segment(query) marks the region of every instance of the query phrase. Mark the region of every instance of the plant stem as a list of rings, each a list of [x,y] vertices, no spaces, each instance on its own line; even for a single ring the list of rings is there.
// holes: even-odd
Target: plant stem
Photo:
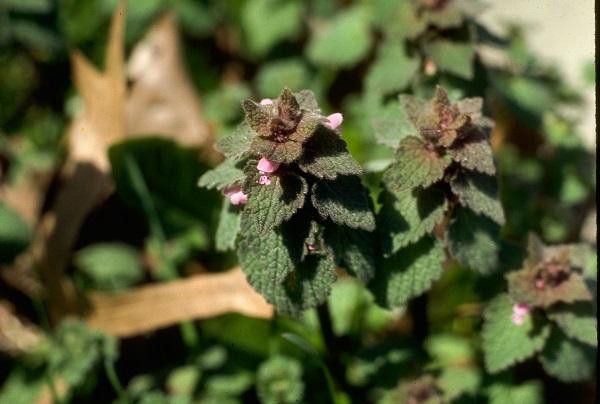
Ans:
[[[118,377],[116,370],[114,366],[114,362],[108,358],[104,358],[104,366],[105,372],[110,383],[117,395],[119,399],[119,404],[129,403],[129,400],[127,396],[126,392],[121,383]]]
[[[348,386],[345,377],[345,370],[340,358],[340,353],[338,349],[338,344],[333,330],[329,307],[327,302],[317,306],[317,312],[319,321],[324,344],[326,349],[326,357],[328,365],[335,380],[338,386],[348,392]]]

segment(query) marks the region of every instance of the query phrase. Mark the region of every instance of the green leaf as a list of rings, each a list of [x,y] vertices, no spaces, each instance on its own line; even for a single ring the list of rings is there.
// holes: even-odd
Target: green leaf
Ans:
[[[499,247],[498,243],[499,235],[499,226],[488,218],[478,215],[467,209],[458,207],[455,211],[453,220],[450,225],[447,236],[450,251],[453,256],[463,265],[482,274],[489,274],[496,269],[498,261]]]
[[[198,186],[210,189],[214,188],[221,190],[226,187],[241,182],[244,178],[244,174],[242,170],[236,167],[236,162],[231,159],[227,159],[216,167],[204,173],[200,178],[198,182]]]
[[[405,306],[410,299],[420,295],[425,292],[431,287],[432,283],[440,278],[443,272],[444,250],[443,245],[437,240],[427,237],[417,243],[399,250],[396,254],[389,258],[384,260],[371,282],[370,287],[378,304],[389,308]]]
[[[470,132],[468,137],[463,140],[459,140],[453,144],[452,148],[449,149],[449,153],[453,160],[466,169],[480,172],[485,174],[492,175],[496,175],[496,169],[492,151],[488,136],[478,130]]]
[[[237,160],[249,151],[252,141],[256,136],[256,134],[250,127],[246,121],[239,124],[233,132],[224,136],[217,141],[215,148],[229,158]]]
[[[169,373],[166,383],[167,390],[174,396],[192,396],[197,386],[202,373],[199,368],[193,365],[185,365],[187,366],[182,366],[175,369]]]
[[[380,16],[386,32],[387,36],[392,38],[401,40],[408,39],[414,39],[427,28],[427,21],[417,15],[414,3],[404,1],[400,2],[394,1],[395,9],[391,9],[383,15]]]
[[[352,67],[366,56],[372,44],[372,40],[369,25],[370,16],[367,9],[359,6],[344,10],[312,32],[309,42],[306,48],[306,54],[310,61],[320,66],[334,68],[343,68]]]
[[[543,404],[543,387],[541,383],[537,381],[528,381],[517,386],[500,383],[494,383],[488,388],[489,404]]]
[[[303,150],[301,143],[289,140],[285,142],[279,142],[257,137],[252,143],[251,147],[254,154],[262,156],[272,161],[283,164],[289,164],[294,162],[301,157]]]
[[[383,145],[393,149],[397,149],[401,140],[408,136],[417,136],[418,132],[410,120],[404,108],[397,102],[392,102],[378,109],[373,115],[372,124],[376,141]]]
[[[335,262],[328,256],[310,254],[301,262],[305,239],[309,232],[305,215],[299,214],[292,220],[281,226],[279,230],[269,232],[263,236],[256,236],[256,232],[246,228],[243,222],[241,236],[238,249],[238,256],[242,269],[245,273],[250,284],[282,313],[297,316],[304,310],[315,307],[325,301],[331,290],[331,285],[335,280]]]
[[[420,64],[418,58],[410,57],[407,53],[404,44],[395,41],[391,41],[383,44],[379,49],[377,58],[371,66],[366,78],[366,88],[367,92],[379,95],[384,95],[397,92],[405,89],[410,83],[413,77],[418,71]]]
[[[227,198],[224,198],[219,220],[215,236],[215,247],[217,251],[227,251],[235,248],[236,239],[240,229],[240,223],[241,215],[238,209],[232,205]]]
[[[271,183],[267,185],[258,184],[259,172],[256,170],[254,176],[246,183],[252,186],[246,186],[245,192],[248,194],[248,200],[242,213],[242,227],[252,231],[255,236],[263,235],[271,231],[285,221],[291,218],[294,213],[304,205],[305,198],[308,191],[308,186],[305,179],[290,172],[286,173],[275,173],[270,176]]]
[[[514,303],[507,294],[500,294],[487,305],[483,315],[484,320],[482,332],[482,344],[486,369],[492,373],[497,373],[531,357],[542,349],[550,333],[550,324],[539,324],[536,317],[532,315],[527,315],[522,325],[514,325],[511,320],[513,312],[512,308]]]
[[[421,190],[417,189],[394,193],[384,189],[380,196],[381,208],[377,216],[378,225],[382,239],[382,248],[385,256],[389,256],[395,253],[401,248],[417,241],[427,234],[432,232],[435,226],[442,221],[449,204],[442,190],[433,187],[428,189]]]
[[[27,224],[18,214],[1,202],[0,203],[0,264],[9,263],[22,251],[28,246],[32,236],[31,230]]]
[[[125,289],[132,286],[141,281],[144,277],[144,272],[138,251],[132,247],[122,243],[97,243],[82,249],[77,252],[74,258],[74,264],[79,272],[85,276],[91,283],[94,289],[112,291]]]
[[[257,379],[256,384],[257,394],[262,403],[269,404],[292,404],[301,402],[303,398],[304,388],[304,384],[302,378],[302,368],[300,362],[293,358],[281,356],[274,356],[261,364],[257,372]]]
[[[399,192],[418,187],[426,187],[442,179],[446,168],[450,165],[451,161],[446,155],[440,155],[438,151],[430,149],[423,139],[413,136],[408,136],[401,140],[396,155],[396,161],[383,173],[383,180],[389,187],[393,191]]]
[[[564,333],[568,336],[586,344],[597,347],[597,319],[593,311],[592,305],[588,303],[580,303],[573,305],[567,305],[563,304],[554,306],[548,309],[547,314],[550,319],[555,322]]]
[[[593,376],[596,360],[596,349],[578,342],[570,339],[561,331],[556,327],[554,327],[544,349],[540,354],[539,359],[544,369],[547,373],[563,382],[577,382],[589,379]]]
[[[473,77],[474,71],[473,66],[475,51],[471,44],[453,42],[446,40],[437,40],[427,45],[426,52],[440,70],[453,74],[470,81]]]
[[[335,179],[337,180],[329,181],[324,180],[314,183],[311,196],[312,204],[323,218],[330,218],[334,223],[347,226],[356,229],[360,229],[371,231],[375,230],[375,220],[371,208],[370,202],[359,176],[340,176]]]
[[[361,229],[350,229],[344,226],[338,226],[327,222],[325,229],[325,238],[333,249],[337,260],[340,266],[344,268],[349,274],[356,277],[366,283],[372,278],[375,272],[375,263],[376,251],[374,234]]]
[[[336,132],[324,127],[320,127],[315,133],[304,145],[304,152],[301,158],[298,162],[299,167],[305,172],[317,177],[331,180],[341,175],[362,175],[362,169],[349,153],[346,147],[346,144]]]
[[[275,0],[251,0],[246,2],[242,10],[241,23],[245,34],[244,38],[247,42],[247,47],[251,54],[258,56],[263,56],[269,52],[275,45],[284,40],[292,38],[299,34],[302,28],[302,23],[304,7],[303,3],[298,1],[288,2],[282,2]],[[267,24],[265,19],[269,19]]]
[[[453,402],[458,398],[466,394],[472,396],[476,395],[481,385],[482,375],[479,369],[459,366],[452,366],[443,368],[437,380],[437,382],[444,395],[445,402]]]
[[[452,192],[457,196],[460,204],[478,214],[484,215],[491,219],[499,225],[504,225],[505,221],[505,217],[503,208],[499,200],[497,184],[497,179],[494,177],[474,172],[460,171],[452,180],[450,184]]]
[[[167,237],[178,234],[193,227],[206,229],[216,218],[221,196],[211,191],[196,186],[198,179],[207,171],[208,166],[198,159],[197,150],[182,147],[169,140],[148,137],[129,140],[113,145],[108,151],[112,174],[119,196],[125,201],[145,214],[148,201],[141,198],[149,198],[154,206]],[[148,192],[145,196],[139,195],[129,169],[130,163],[134,164],[139,170]]]
[[[10,10],[14,12],[27,13],[48,13],[53,7],[53,3],[49,0],[3,0],[3,6]]]
[[[271,62],[261,67],[255,79],[258,91],[261,96],[273,98],[277,97],[282,88],[287,87],[294,89],[300,89],[308,86],[310,77],[310,73],[307,67],[301,59],[288,59]]]

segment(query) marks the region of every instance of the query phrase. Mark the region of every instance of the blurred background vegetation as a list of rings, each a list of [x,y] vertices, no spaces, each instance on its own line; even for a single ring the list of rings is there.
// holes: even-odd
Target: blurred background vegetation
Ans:
[[[234,269],[235,254],[217,249],[214,243],[222,197],[195,186],[199,176],[221,158],[211,149],[215,139],[232,130],[242,117],[241,99],[275,97],[283,87],[313,90],[325,112],[344,112],[343,135],[353,156],[363,165],[373,196],[378,192],[379,173],[390,162],[390,151],[374,142],[398,129],[394,119],[400,112],[392,101],[400,92],[429,97],[438,83],[449,89],[452,98],[484,96],[486,114],[496,121],[492,142],[499,167],[502,199],[508,219],[503,231],[503,271],[519,267],[528,231],[535,231],[548,243],[585,242],[595,247],[595,152],[588,149],[577,132],[584,91],[595,84],[594,64],[583,66],[579,84],[564,82],[559,65],[542,63],[527,45],[521,25],[508,23],[501,34],[490,32],[478,19],[486,6],[475,0],[309,0],[129,0],[125,11],[116,0],[0,0],[0,395],[0,403],[63,402],[223,403],[248,402],[425,402],[413,386],[438,386],[445,402],[535,403],[542,402],[593,402],[594,381],[566,385],[546,377],[537,363],[529,362],[494,377],[482,371],[479,335],[481,304],[504,287],[502,273],[483,279],[459,267],[451,269],[427,296],[428,301],[395,313],[378,308],[362,286],[349,278],[337,282],[330,300],[338,352],[324,353],[315,313],[309,311],[300,321],[273,315]],[[343,384],[328,389],[327,374],[342,374]],[[419,308],[427,323],[419,324]]]

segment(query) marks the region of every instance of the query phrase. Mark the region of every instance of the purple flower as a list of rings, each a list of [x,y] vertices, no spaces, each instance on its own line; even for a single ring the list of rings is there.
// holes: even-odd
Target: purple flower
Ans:
[[[270,99],[266,98],[260,101],[260,105],[272,105],[273,103],[274,102]]]
[[[511,318],[512,323],[519,326],[523,324],[526,318],[531,311],[531,306],[525,303],[515,303],[512,308],[513,312]]]
[[[274,162],[267,159],[263,157],[259,161],[257,165],[257,169],[262,173],[272,173],[276,171],[279,167],[279,163]]]
[[[342,123],[343,121],[343,117],[341,113],[334,113],[330,115],[325,119],[329,122],[325,124],[331,128],[331,129],[335,129],[339,127]]]
[[[271,179],[266,175],[261,175],[259,178],[258,183],[261,185],[270,185],[271,183]]]
[[[232,185],[234,186],[227,187],[223,190],[223,194],[230,199],[231,204],[236,205],[242,205],[247,202],[248,196],[242,192],[241,187],[236,185]]]

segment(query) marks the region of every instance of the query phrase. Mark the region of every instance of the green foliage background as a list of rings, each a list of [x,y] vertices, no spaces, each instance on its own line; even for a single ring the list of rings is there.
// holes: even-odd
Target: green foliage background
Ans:
[[[528,49],[520,26],[508,26],[503,37],[496,36],[476,21],[482,5],[476,1],[450,1],[442,11],[415,13],[415,3],[407,0],[302,1],[290,0],[128,0],[126,47],[130,51],[162,12],[173,10],[180,24],[186,68],[203,103],[204,113],[217,138],[230,133],[243,117],[241,100],[275,97],[285,85],[295,91],[311,88],[324,111],[344,113],[343,136],[353,157],[365,168],[365,183],[376,202],[382,170],[392,162],[392,151],[382,145],[397,147],[406,121],[396,99],[401,92],[429,98],[440,83],[454,99],[478,96],[485,98],[484,113],[497,121],[493,141],[507,223],[501,228],[500,271],[485,278],[457,265],[442,273],[418,260],[405,272],[394,274],[386,299],[403,308],[392,311],[381,308],[360,282],[342,277],[328,297],[337,352],[326,351],[315,309],[295,321],[283,316],[266,321],[233,314],[191,323],[197,337],[184,346],[177,327],[118,342],[73,321],[47,328],[42,301],[33,302],[0,281],[1,298],[15,304],[17,313],[46,329],[44,338],[34,350],[14,357],[0,352],[0,403],[28,403],[56,376],[68,384],[67,402],[213,403],[266,402],[406,402],[414,379],[441,392],[434,397],[446,402],[534,403],[549,402],[588,402],[595,387],[591,324],[572,325],[577,340],[567,339],[559,326],[545,324],[534,339],[524,334],[534,323],[512,334],[496,316],[510,310],[506,303],[504,272],[520,268],[528,233],[534,231],[549,243],[579,243],[585,216],[595,205],[594,155],[584,146],[576,132],[576,120],[563,111],[582,107],[581,90],[595,80],[573,87],[562,80],[559,68],[544,64]],[[235,265],[230,237],[216,226],[222,206],[219,192],[196,188],[197,179],[210,167],[195,151],[166,139],[148,138],[115,144],[109,155],[117,195],[99,210],[108,219],[101,225],[92,221],[80,236],[70,271],[78,290],[124,290],[151,281],[166,281],[185,275],[188,264],[197,261],[213,273]],[[70,78],[69,51],[78,48],[101,67],[109,22],[117,0],[0,0],[0,182],[13,185],[36,172],[54,172],[65,159],[65,127],[78,113],[81,103]],[[33,230],[0,199],[0,271],[30,244]],[[483,46],[500,51],[509,64],[490,64],[478,50]],[[149,275],[142,255],[158,262],[156,271]],[[438,279],[427,296],[406,302]],[[392,270],[404,257],[391,257],[383,268]],[[125,213],[135,224],[127,229],[120,219]],[[487,343],[497,356],[482,358]],[[539,357],[509,368],[535,352]],[[402,289],[411,277],[415,290]],[[482,318],[491,319],[482,332]],[[511,351],[508,340],[520,347]]]

